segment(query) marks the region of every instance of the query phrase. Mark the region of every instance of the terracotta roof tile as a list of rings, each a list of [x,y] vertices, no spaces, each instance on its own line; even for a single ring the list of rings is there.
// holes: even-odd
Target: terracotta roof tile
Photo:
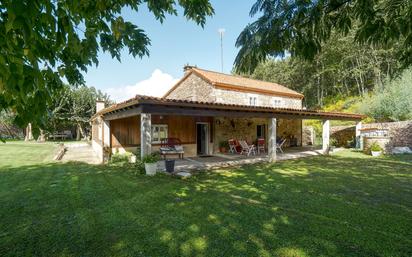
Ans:
[[[184,107],[194,107],[214,109],[238,110],[254,112],[269,112],[275,114],[273,115],[287,113],[301,115],[316,115],[322,117],[340,119],[338,118],[358,120],[365,118],[365,115],[348,113],[330,112],[326,112],[317,110],[299,109],[287,108],[254,106],[230,104],[218,103],[214,103],[194,101],[160,98],[148,96],[136,95],[135,97],[120,103],[105,108],[94,115],[91,120],[95,119],[97,117],[114,111],[118,111],[123,109],[132,108],[132,106],[143,104],[154,104],[167,106],[168,105],[176,105]]]

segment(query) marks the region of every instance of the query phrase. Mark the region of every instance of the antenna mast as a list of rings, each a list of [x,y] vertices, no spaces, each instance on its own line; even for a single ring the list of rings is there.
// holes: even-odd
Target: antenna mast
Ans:
[[[225,30],[226,29],[220,28],[218,31],[220,35],[220,39],[221,53],[221,71],[223,74],[224,69],[223,60],[223,38]]]

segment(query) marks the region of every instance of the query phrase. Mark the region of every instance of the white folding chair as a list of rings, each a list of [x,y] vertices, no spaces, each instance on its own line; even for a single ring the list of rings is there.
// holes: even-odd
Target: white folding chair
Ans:
[[[248,156],[253,153],[253,155],[256,155],[256,149],[254,145],[252,144],[253,145],[248,145],[246,141],[242,140],[240,140],[239,143],[242,149],[241,154],[245,153]]]
[[[286,139],[284,139],[279,143],[280,144],[276,143],[276,151],[279,150],[282,154],[283,152],[282,147],[286,141]]]

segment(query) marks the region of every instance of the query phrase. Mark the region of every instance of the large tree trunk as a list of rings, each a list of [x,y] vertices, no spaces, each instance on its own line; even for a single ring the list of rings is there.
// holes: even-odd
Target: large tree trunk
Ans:
[[[77,123],[76,134],[76,140],[79,141],[82,139],[80,138],[85,138],[84,131],[80,123]]]
[[[25,141],[30,141],[34,139],[33,137],[32,130],[32,126],[30,122],[26,128],[26,129]]]

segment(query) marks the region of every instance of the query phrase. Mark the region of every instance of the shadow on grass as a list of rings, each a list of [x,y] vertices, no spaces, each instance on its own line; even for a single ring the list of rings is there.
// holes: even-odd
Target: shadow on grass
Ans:
[[[411,256],[412,164],[409,157],[370,159],[355,153],[339,156],[309,158],[272,164],[250,165],[239,168],[201,174],[188,180],[181,180],[165,176],[148,177],[141,175],[132,175],[130,168],[95,166],[78,163],[59,164],[55,163],[17,167],[4,167],[0,169],[0,256],[37,255],[42,256],[258,256]]]

